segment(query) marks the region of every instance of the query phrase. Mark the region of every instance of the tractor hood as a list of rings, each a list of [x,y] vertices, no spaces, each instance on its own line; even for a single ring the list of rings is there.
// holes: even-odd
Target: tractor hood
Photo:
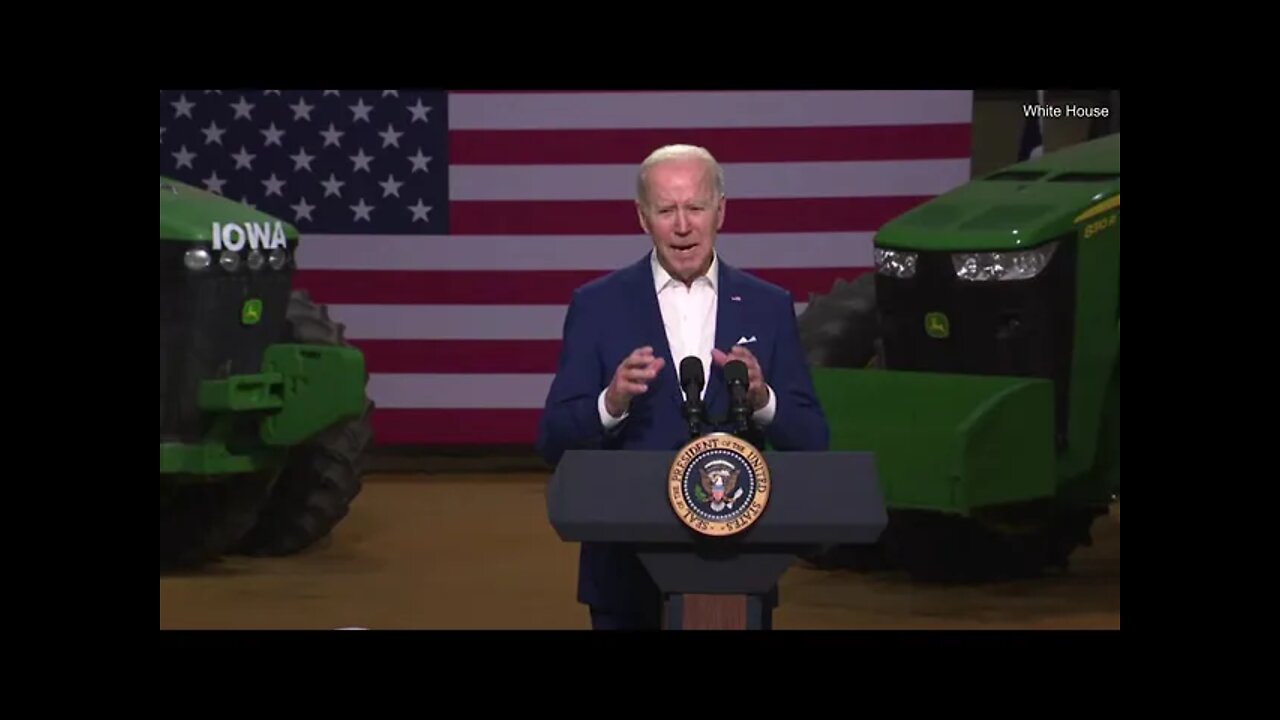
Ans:
[[[944,193],[886,223],[876,234],[875,243],[878,247],[923,251],[993,251],[1026,249],[1074,231],[1077,226],[1119,208],[1120,178],[1120,137],[1119,133],[1082,143],[1042,157],[1009,166]]]
[[[290,243],[297,239],[297,230],[288,223],[244,204],[173,179],[160,176],[160,239],[181,242],[211,242],[214,223],[224,228],[230,226],[251,227],[255,230],[267,233],[268,237],[275,235],[277,228]]]

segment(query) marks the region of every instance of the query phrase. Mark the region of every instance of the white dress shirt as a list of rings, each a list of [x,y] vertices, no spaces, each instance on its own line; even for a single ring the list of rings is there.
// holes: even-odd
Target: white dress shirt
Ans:
[[[675,372],[679,375],[679,362],[693,354],[701,359],[704,373],[701,397],[705,399],[713,361],[711,352],[714,344],[718,299],[718,257],[714,255],[707,273],[697,278],[688,286],[668,273],[657,260],[656,251],[651,251],[650,260],[656,292]],[[754,421],[762,427],[772,422],[776,409],[776,399],[772,390],[766,385],[769,398],[765,406],[753,414]],[[608,413],[604,402],[605,390],[598,397],[598,408],[601,420],[606,430],[614,427],[627,417],[628,411],[617,419]]]

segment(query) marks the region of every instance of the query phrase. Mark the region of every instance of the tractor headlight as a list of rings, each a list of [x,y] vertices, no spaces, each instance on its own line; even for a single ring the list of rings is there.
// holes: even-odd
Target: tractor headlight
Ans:
[[[959,279],[969,281],[986,281],[1023,280],[1035,277],[1050,263],[1058,243],[1054,242],[1024,251],[1003,252],[956,253],[952,255],[953,266]]]
[[[247,265],[251,271],[257,271],[261,269],[265,262],[265,258],[261,250],[255,249],[248,254]]]
[[[234,272],[239,269],[241,258],[238,253],[229,250],[225,250],[220,254],[219,261],[222,268],[229,272]]]
[[[876,247],[874,251],[874,260],[877,272],[884,275],[897,278],[910,278],[915,276],[917,263],[917,253]]]
[[[288,258],[287,251],[278,248],[271,251],[268,257],[268,261],[272,269],[279,270],[285,266]]]
[[[193,248],[186,251],[184,255],[184,264],[189,270],[196,271],[206,270],[211,264],[212,258],[208,250],[201,248]]]

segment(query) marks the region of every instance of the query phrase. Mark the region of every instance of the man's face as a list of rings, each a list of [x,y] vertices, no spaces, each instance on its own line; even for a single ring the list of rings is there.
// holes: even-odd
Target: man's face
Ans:
[[[724,221],[724,199],[716,194],[714,174],[707,165],[696,159],[668,160],[649,169],[647,180],[647,197],[638,208],[641,225],[653,240],[660,263],[672,275],[687,283],[705,272],[710,266],[715,238]]]

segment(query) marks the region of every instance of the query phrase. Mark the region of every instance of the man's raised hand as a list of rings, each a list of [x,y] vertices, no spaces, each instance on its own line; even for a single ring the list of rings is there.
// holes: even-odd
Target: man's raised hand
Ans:
[[[729,354],[713,347],[712,354],[713,360],[720,368],[732,360],[740,360],[746,365],[748,373],[748,384],[747,395],[753,411],[758,411],[769,403],[769,391],[765,383],[759,363],[753,354],[743,346],[736,345],[731,348]]]
[[[645,346],[635,350],[619,364],[605,394],[605,406],[610,415],[616,418],[627,412],[632,398],[647,391],[649,382],[655,378],[665,364],[664,359],[655,357],[651,346]]]

